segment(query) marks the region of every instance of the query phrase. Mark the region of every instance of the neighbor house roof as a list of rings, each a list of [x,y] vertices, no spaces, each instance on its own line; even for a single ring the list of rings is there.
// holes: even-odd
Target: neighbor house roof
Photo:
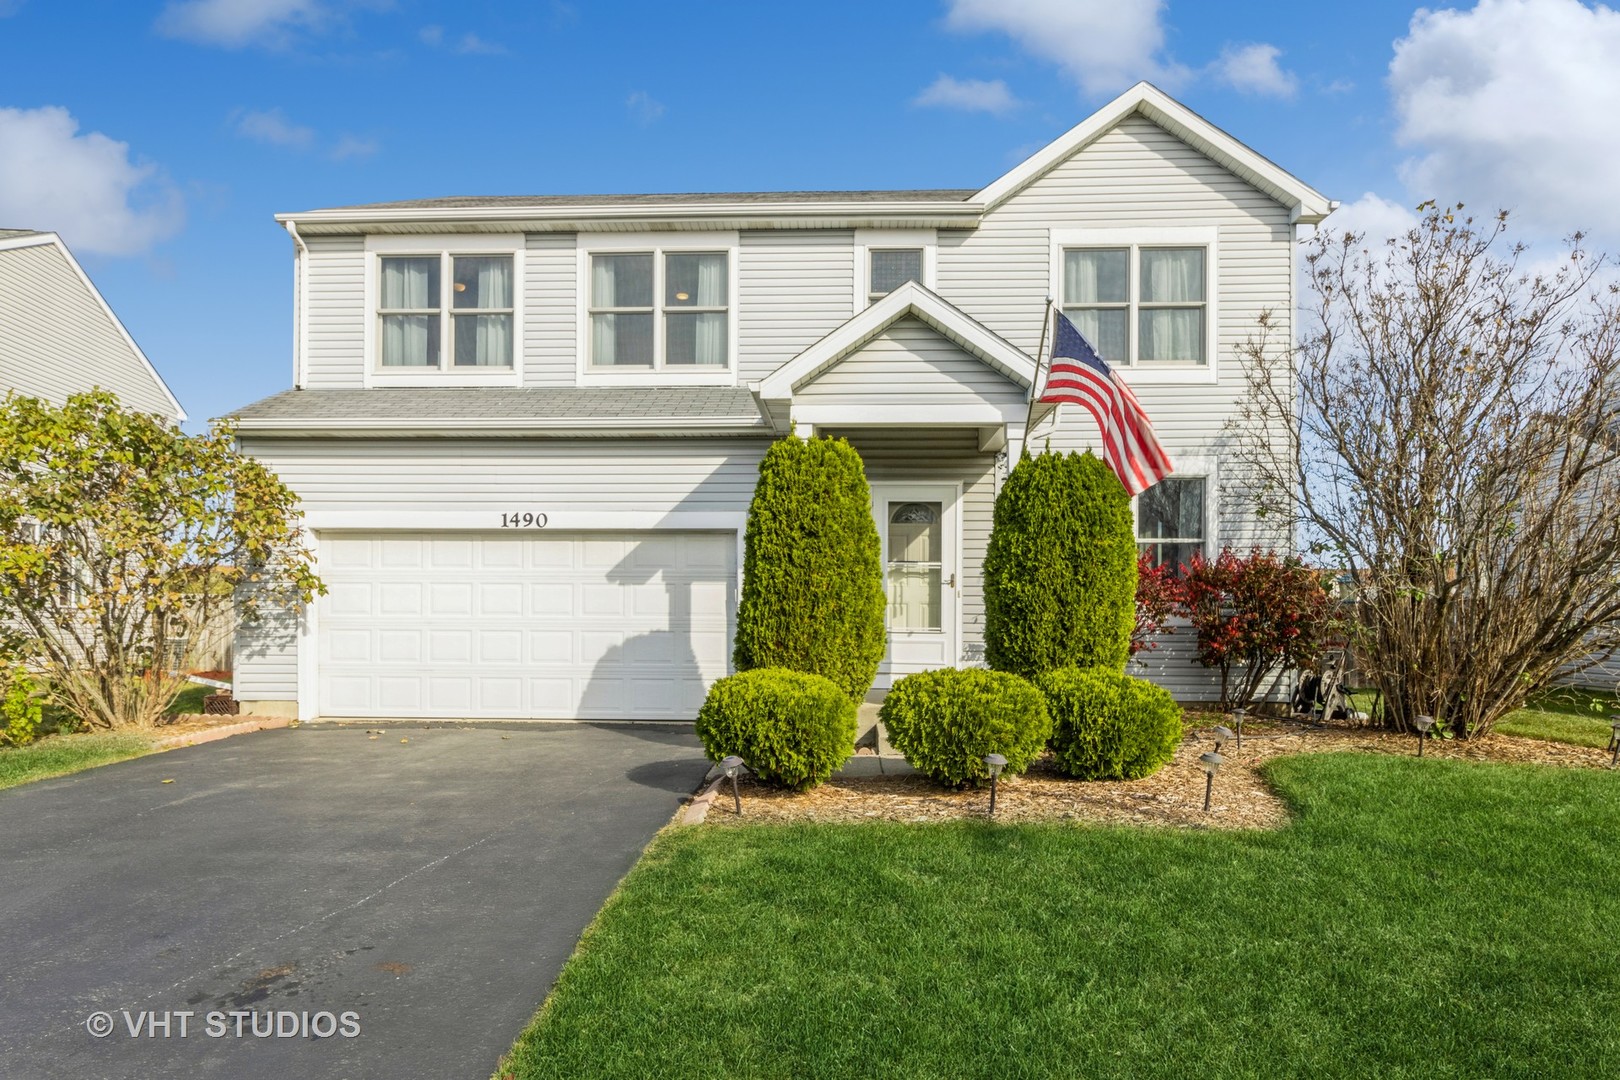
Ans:
[[[751,392],[742,387],[541,388],[364,388],[288,390],[235,411],[239,431],[343,435],[374,435],[392,430],[466,435],[507,433],[576,435],[633,432],[637,434],[756,434],[766,434],[767,424]]]

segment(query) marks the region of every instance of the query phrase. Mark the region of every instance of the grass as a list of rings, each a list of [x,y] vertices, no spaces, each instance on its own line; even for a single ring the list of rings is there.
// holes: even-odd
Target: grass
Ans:
[[[1259,833],[1050,826],[860,824],[671,830],[656,840],[587,933],[552,995],[496,1075],[523,1077],[1165,1076],[1496,1077],[1605,1074],[1620,1060],[1620,974],[1605,943],[1620,920],[1620,774],[1335,753],[1278,759],[1267,772],[1300,815],[1286,830]]]
[[[140,735],[116,733],[49,735],[23,747],[0,749],[0,789],[67,774],[145,754],[152,751],[152,739]]]
[[[1620,711],[1620,702],[1611,694],[1573,687],[1558,687],[1542,692],[1525,707],[1511,714],[1498,723],[1496,731],[1506,734],[1601,748],[1608,746],[1612,735],[1609,713]]]

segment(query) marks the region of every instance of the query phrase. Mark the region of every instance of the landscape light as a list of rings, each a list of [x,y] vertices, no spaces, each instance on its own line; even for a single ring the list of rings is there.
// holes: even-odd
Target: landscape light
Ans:
[[[1433,716],[1419,715],[1414,718],[1413,724],[1418,732],[1419,748],[1417,756],[1421,758],[1428,733],[1435,723]]]
[[[1218,725],[1213,728],[1213,735],[1215,743],[1215,750],[1218,754],[1225,743],[1233,740],[1234,734],[1232,730],[1224,725]]]
[[[1241,707],[1234,710],[1233,715],[1236,727],[1236,747],[1240,752],[1242,747],[1243,725],[1247,710]]]
[[[1620,713],[1610,714],[1612,734],[1610,748],[1613,753],[1611,761],[1611,768],[1620,764]]]
[[[993,753],[985,756],[984,761],[989,769],[991,778],[991,793],[989,809],[989,816],[993,817],[996,803],[998,776],[1007,764],[1007,760],[1003,755]]]
[[[738,787],[738,773],[746,765],[741,757],[735,755],[731,755],[724,758],[719,764],[724,775],[730,779],[734,797],[735,813],[741,815],[740,795]]]
[[[1203,809],[1207,813],[1211,807],[1212,788],[1214,777],[1224,763],[1224,758],[1217,752],[1206,752],[1200,756],[1199,762],[1206,774],[1206,789]]]

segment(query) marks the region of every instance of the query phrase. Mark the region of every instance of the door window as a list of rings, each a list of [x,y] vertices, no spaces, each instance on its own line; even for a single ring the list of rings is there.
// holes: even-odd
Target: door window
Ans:
[[[905,502],[889,504],[887,577],[889,606],[889,625],[891,630],[939,630],[943,628],[942,570],[943,566],[942,502]]]

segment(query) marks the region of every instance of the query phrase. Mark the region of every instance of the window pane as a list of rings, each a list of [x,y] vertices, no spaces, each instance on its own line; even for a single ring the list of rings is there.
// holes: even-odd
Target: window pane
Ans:
[[[666,256],[665,268],[666,284],[666,306],[723,307],[727,302],[727,258],[724,254],[707,253],[703,254],[671,254]]]
[[[942,584],[940,568],[890,564],[888,576],[889,612],[889,626],[891,630],[940,630],[942,623]]]
[[[1173,362],[1202,364],[1204,360],[1204,308],[1165,309],[1141,309],[1140,314],[1139,361],[1144,362]]]
[[[633,314],[596,314],[591,316],[592,328],[592,364],[600,366],[632,366],[651,367],[653,362],[653,317],[650,312]]]
[[[1141,283],[1141,301],[1145,303],[1169,303],[1202,302],[1204,298],[1204,248],[1175,248],[1157,249],[1143,248],[1140,253]]]
[[[440,259],[436,257],[386,257],[380,260],[382,273],[380,307],[387,310],[436,308],[440,307]]]
[[[454,344],[453,364],[457,366],[495,367],[511,367],[513,362],[513,328],[511,315],[455,315],[452,321]]]
[[[727,362],[726,331],[727,316],[723,313],[672,313],[666,316],[666,329],[667,333],[665,363],[671,366],[725,366]]]
[[[910,630],[936,630],[942,627],[942,504],[935,502],[892,503],[889,515],[887,580],[889,597],[889,624],[891,629]]]
[[[891,509],[889,529],[889,558],[891,562],[924,562],[939,563],[942,557],[941,503],[903,503]]]
[[[1124,364],[1129,362],[1128,317],[1128,308],[1111,309],[1076,309],[1064,311],[1085,339],[1104,360],[1111,364]]]
[[[1148,553],[1153,564],[1159,566],[1168,566],[1174,569],[1190,566],[1194,553],[1202,551],[1202,543],[1176,542],[1178,543],[1144,543],[1139,545],[1140,550]]]
[[[921,282],[923,270],[923,251],[919,249],[894,249],[890,250],[874,250],[870,252],[870,292],[875,295],[886,294],[910,281]]]
[[[1064,303],[1124,303],[1127,299],[1128,249],[1085,249],[1065,251]]]
[[[384,315],[382,319],[382,366],[387,367],[436,367],[439,363],[440,339],[440,317],[436,315]]]
[[[593,267],[591,306],[595,308],[653,307],[653,256],[649,254],[625,255],[593,256]]]
[[[497,309],[513,307],[513,260],[509,257],[474,256],[470,257],[454,257],[453,264],[452,306],[456,308]]]
[[[1138,498],[1138,519],[1137,534],[1139,540],[1168,539],[1199,541],[1204,540],[1204,477],[1169,477],[1143,492]]]

